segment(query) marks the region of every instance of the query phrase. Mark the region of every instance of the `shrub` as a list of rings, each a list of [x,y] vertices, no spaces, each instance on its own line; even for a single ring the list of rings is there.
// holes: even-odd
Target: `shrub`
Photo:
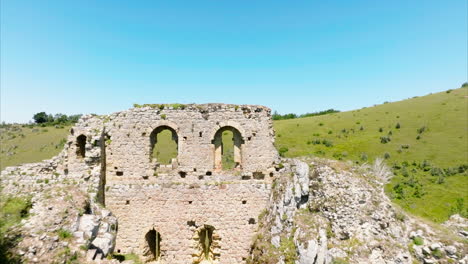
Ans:
[[[422,128],[417,129],[417,133],[420,134],[421,134],[427,130],[427,127],[425,126],[420,127]]]
[[[443,184],[445,181],[445,177],[443,176],[439,176],[437,180],[437,184]]]
[[[389,159],[390,158],[390,154],[387,152],[385,153],[384,154],[384,159]]]
[[[312,141],[312,144],[316,145],[321,144],[321,143],[320,139],[316,139]]]
[[[408,177],[409,175],[408,171],[407,171],[406,167],[402,167],[401,171],[401,175],[405,177]]]
[[[451,93],[453,90],[454,89],[450,89],[446,91],[447,94]]]
[[[468,82],[464,82],[466,83],[463,83],[461,87],[468,87]]]
[[[401,125],[400,127],[400,123],[397,123],[395,127],[396,129],[400,129]]]
[[[334,132],[330,130],[329,129],[328,134],[332,134]]]
[[[333,146],[333,142],[328,140],[324,140],[326,139],[322,140],[322,144],[326,146],[327,147],[332,147]]]
[[[279,250],[284,258],[284,262],[287,263],[294,263],[297,259],[297,251],[292,237],[288,238],[282,237],[280,241],[280,245]]]
[[[431,175],[433,176],[437,176],[444,175],[444,174],[443,170],[437,167],[433,167],[430,171]]]
[[[383,128],[381,126],[378,131],[381,132],[383,132]]]
[[[386,137],[384,136],[385,137],[380,137],[380,142],[383,144],[385,144],[391,141],[391,138],[387,136]]]
[[[361,161],[367,161],[368,159],[368,157],[366,153],[361,153],[360,158]]]
[[[416,138],[416,140],[421,140],[419,139],[421,138],[419,134]]]
[[[360,128],[361,131],[365,129],[364,128],[362,125]]]
[[[457,214],[461,215],[462,217],[467,218],[468,216],[468,208],[465,208],[464,203],[464,199],[462,198],[457,198],[455,204],[455,205],[450,208],[450,215]]]
[[[323,126],[325,124],[321,122],[320,121],[319,126]]]
[[[420,236],[415,236],[413,239],[413,243],[416,245],[421,246],[419,245],[424,245],[424,241],[423,238],[419,237]]]
[[[289,149],[286,147],[281,147],[279,150],[279,155],[282,157],[284,157],[285,153],[288,152]]]
[[[60,239],[66,239],[72,237],[72,235],[70,231],[62,229],[59,229],[58,231],[58,235]]]
[[[436,249],[433,251],[432,250],[432,254],[435,258],[439,259],[443,257],[444,256],[443,252],[439,249],[438,248]]]
[[[396,212],[395,214],[395,218],[400,221],[403,222],[406,220],[406,217],[404,213],[400,212]]]
[[[409,149],[410,146],[406,144],[399,146],[403,149]]]
[[[161,118],[165,120],[167,117],[165,114],[161,114]]]

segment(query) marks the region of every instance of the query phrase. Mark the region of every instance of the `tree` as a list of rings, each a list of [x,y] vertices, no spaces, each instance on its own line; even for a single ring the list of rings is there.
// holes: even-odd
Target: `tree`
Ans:
[[[34,121],[38,124],[45,123],[48,121],[48,115],[44,112],[38,112],[40,113],[36,113],[33,117]]]
[[[57,123],[62,124],[60,123],[65,123],[69,120],[68,119],[67,115],[63,114],[58,113],[60,114],[55,114],[54,118],[54,122]]]

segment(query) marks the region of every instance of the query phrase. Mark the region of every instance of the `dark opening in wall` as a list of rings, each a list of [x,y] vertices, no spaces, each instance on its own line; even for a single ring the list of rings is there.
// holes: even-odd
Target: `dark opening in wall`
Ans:
[[[181,178],[185,178],[187,174],[187,173],[183,171],[179,171],[178,174],[179,174]]]
[[[203,228],[198,231],[199,245],[200,250],[201,248],[200,257],[201,262],[206,261],[210,261],[214,260],[213,245],[213,235],[214,227],[207,225],[206,224]]]
[[[84,209],[84,214],[91,214],[92,212],[91,208],[90,203],[89,201],[86,201]]]
[[[211,171],[207,171],[206,174],[207,176],[211,176],[212,174],[212,172]]]
[[[159,232],[158,233],[155,229],[151,229],[145,236],[146,241],[147,243],[147,247],[148,251],[144,252],[147,253],[144,255],[150,256],[152,260],[159,260],[161,253],[160,246],[161,236]]]
[[[192,204],[193,201],[188,201],[189,204]]]
[[[128,200],[126,200],[126,205],[129,205],[130,203],[130,201]]]
[[[243,199],[242,204],[246,204],[247,202],[248,201],[244,200]]]
[[[116,175],[119,176],[123,176],[123,171],[116,171]]]
[[[85,135],[81,135],[77,137],[76,144],[76,153],[78,157],[83,158],[85,157],[86,151],[85,146],[86,148],[86,139],[87,139]]]
[[[196,172],[198,170],[195,168],[193,168],[193,171]]]
[[[269,175],[271,176],[269,177],[271,177],[275,176],[274,175],[273,171],[272,173],[271,171]]]
[[[71,135],[74,135],[74,129],[73,128],[71,129],[70,130]]]
[[[244,175],[240,178],[243,180],[249,180],[252,178],[250,177],[252,176]]]
[[[196,226],[196,222],[192,220],[188,221],[187,220],[187,225],[190,226],[196,227],[194,226]]]
[[[205,176],[201,175],[198,177],[200,181],[201,180],[205,178],[203,177]]]
[[[265,175],[261,172],[253,172],[253,178],[257,180],[261,180],[265,178]]]
[[[199,137],[202,137],[203,132],[200,131],[199,133]]]
[[[248,223],[251,224],[255,224],[256,222],[254,218],[249,218]]]

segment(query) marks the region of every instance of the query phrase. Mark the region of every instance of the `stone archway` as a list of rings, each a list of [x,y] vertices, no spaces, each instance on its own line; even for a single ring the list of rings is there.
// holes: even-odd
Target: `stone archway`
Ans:
[[[207,264],[218,263],[219,257],[220,257],[219,250],[220,249],[219,242],[220,238],[215,232],[215,228],[210,225],[203,225],[197,229],[194,239],[196,240],[197,244],[196,252],[194,255],[196,256],[193,263],[196,264]]]
[[[157,160],[159,164],[171,164],[173,159],[177,159],[178,155],[178,135],[176,131],[172,127],[165,125],[156,127],[151,133],[150,136],[150,160],[152,161],[153,159]]]
[[[161,249],[160,245],[161,241],[161,235],[158,231],[153,228],[146,233],[145,238],[145,245],[143,253],[147,261],[156,261],[160,260],[161,256]]]
[[[242,169],[242,149],[244,142],[241,132],[234,127],[230,126],[225,126],[218,129],[214,135],[212,142],[214,146],[214,170],[225,170],[233,168],[236,169]],[[232,147],[232,160],[233,164],[232,166],[226,165],[226,156],[231,149]],[[230,137],[232,135],[232,139],[226,138],[226,131]],[[232,143],[228,144],[227,140],[232,140]]]

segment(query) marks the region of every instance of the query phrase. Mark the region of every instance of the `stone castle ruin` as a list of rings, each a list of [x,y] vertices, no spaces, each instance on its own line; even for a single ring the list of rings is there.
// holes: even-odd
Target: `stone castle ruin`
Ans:
[[[416,260],[426,263],[468,263],[466,244],[457,242],[455,238],[446,239],[449,230],[437,231],[394,207],[383,191],[388,171],[380,165],[354,167],[340,162],[308,157],[297,159],[280,159],[274,147],[274,133],[269,109],[263,106],[214,104],[192,105],[144,105],[106,116],[85,115],[71,130],[64,148],[60,154],[50,160],[8,168],[2,171],[0,179],[2,195],[20,196],[29,195],[33,204],[30,217],[22,220],[18,237],[22,238],[12,251],[19,255],[23,263],[75,263],[120,263],[117,258],[123,254],[133,253],[147,263],[187,264],[230,263],[294,263],[298,264],[355,263],[412,263]],[[466,240],[466,219],[456,216],[450,224],[451,232]],[[419,237],[425,244],[413,244],[415,237]],[[69,238],[59,236],[65,231],[69,231]],[[116,259],[103,258],[113,252]]]
[[[118,219],[118,229],[114,253],[134,253],[149,261],[158,261],[165,263],[245,263],[258,223],[258,216],[266,208],[273,180],[277,174],[275,166],[279,159],[275,146],[270,109],[262,106],[213,104],[192,105],[144,105],[106,116],[85,116],[72,128],[63,154],[64,158],[63,169],[66,174],[84,178],[94,178],[97,201],[105,205]],[[165,151],[159,139],[163,132],[169,134],[176,146],[176,153],[166,162],[161,161],[152,153]],[[225,165],[227,144],[231,144],[231,167]],[[231,142],[225,142],[227,133]]]

